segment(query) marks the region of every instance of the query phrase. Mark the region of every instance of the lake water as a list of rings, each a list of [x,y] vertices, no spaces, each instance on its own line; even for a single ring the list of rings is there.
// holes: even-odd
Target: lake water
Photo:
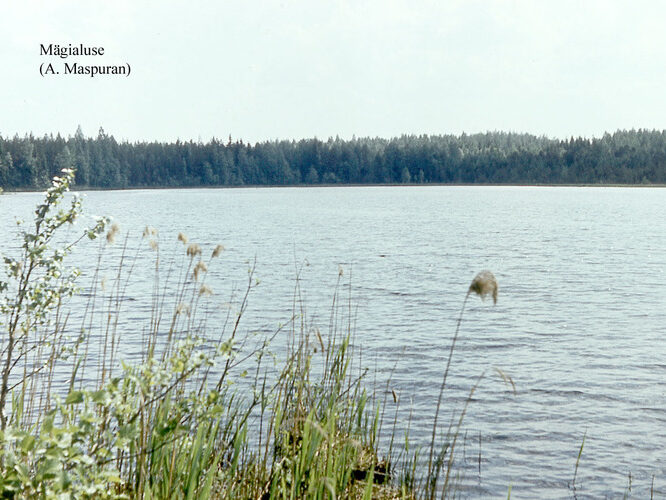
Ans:
[[[468,302],[452,365],[445,407],[459,410],[473,382],[486,371],[463,425],[468,438],[459,456],[465,473],[463,497],[505,497],[511,485],[513,498],[572,498],[570,485],[580,444],[587,434],[576,481],[578,498],[621,497],[630,485],[635,498],[649,498],[653,477],[655,498],[666,494],[666,217],[666,190],[647,188],[506,187],[359,187],[108,191],[86,193],[85,212],[111,216],[139,239],[146,224],[160,229],[160,252],[183,252],[175,237],[180,231],[209,250],[221,242],[227,250],[210,271],[215,301],[227,302],[232,289],[244,290],[249,262],[256,259],[256,275],[262,282],[251,294],[245,329],[271,331],[291,316],[295,278],[298,272],[309,316],[326,326],[340,267],[351,284],[357,344],[380,383],[394,369],[391,387],[401,396],[402,418],[412,410],[411,436],[417,442],[428,443],[437,395],[455,325],[469,283],[479,270],[490,269],[501,286],[497,306],[472,296]],[[12,249],[15,216],[28,217],[41,195],[25,193],[0,196],[0,249]],[[149,299],[150,271],[138,268],[136,302]],[[85,270],[95,268],[97,255],[91,246],[76,251],[76,263]],[[500,368],[516,382],[515,395],[493,369]],[[132,359],[137,346],[124,341],[121,355]],[[131,331],[136,316],[120,326]],[[104,258],[101,271],[116,262]],[[479,436],[482,460],[479,471]]]

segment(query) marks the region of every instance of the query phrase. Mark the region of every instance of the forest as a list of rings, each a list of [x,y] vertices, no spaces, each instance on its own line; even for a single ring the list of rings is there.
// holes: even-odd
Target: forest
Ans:
[[[66,138],[60,135],[0,137],[0,188],[7,190],[43,189],[62,168],[73,167],[77,170],[76,183],[78,188],[113,188],[344,184],[424,184],[428,183],[475,184],[666,184],[666,131],[644,130],[621,130],[595,138],[556,139],[526,134],[504,132],[452,135],[405,135],[389,139],[379,138],[276,140],[252,144],[230,138],[226,140],[212,139],[207,142],[138,142],[118,141],[101,128],[96,137],[85,137],[80,126],[74,135]]]

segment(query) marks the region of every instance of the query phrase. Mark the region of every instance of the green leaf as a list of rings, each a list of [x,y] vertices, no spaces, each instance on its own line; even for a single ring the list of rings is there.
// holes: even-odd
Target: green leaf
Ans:
[[[65,401],[65,404],[78,404],[83,402],[84,398],[84,393],[81,391],[71,391],[68,395]]]
[[[115,472],[107,472],[103,475],[105,475],[106,480],[116,484],[120,484],[121,483],[121,479],[119,475]]]
[[[59,461],[52,459],[48,459],[42,463],[38,470],[37,477],[42,480],[55,479],[58,475],[62,468]]]
[[[44,420],[42,424],[42,430],[43,432],[48,434],[52,432],[53,428],[54,418],[52,414],[44,418]]]
[[[91,393],[91,397],[93,401],[94,402],[98,404],[103,405],[107,403],[109,398],[108,397],[107,391],[103,389],[99,390]]]
[[[19,463],[14,466],[14,469],[17,473],[20,480],[25,483],[25,482],[29,482],[30,478],[30,472],[26,465],[22,463]]]
[[[20,444],[21,450],[25,453],[32,451],[36,442],[36,438],[33,435],[29,434],[22,439]]]

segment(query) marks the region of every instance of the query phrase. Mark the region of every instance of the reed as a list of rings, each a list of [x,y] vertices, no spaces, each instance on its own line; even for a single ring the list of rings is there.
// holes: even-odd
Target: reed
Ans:
[[[297,278],[292,316],[287,323],[254,345],[242,326],[252,291],[259,284],[250,265],[246,289],[232,300],[236,309],[211,329],[206,306],[216,293],[206,281],[214,259],[222,257],[224,247],[218,244],[209,253],[181,232],[176,239],[183,245],[179,260],[162,263],[160,234],[148,227],[136,247],[128,236],[120,243],[121,228],[104,218],[66,244],[56,237],[61,227],[75,221],[81,215],[81,203],[76,197],[63,209],[64,196],[75,176],[71,169],[55,180],[35,213],[34,228],[23,232],[22,255],[16,259],[5,257],[5,277],[0,283],[0,326],[3,330],[0,399],[0,493],[7,498],[57,497],[92,498],[245,498],[268,499],[323,498],[443,498],[455,495],[454,456],[467,408],[482,377],[474,384],[462,409],[440,444],[437,423],[447,378],[466,303],[470,293],[497,298],[497,282],[490,272],[479,273],[468,289],[454,333],[436,407],[431,445],[424,450],[412,446],[408,430],[403,439],[395,434],[401,396],[387,382],[382,396],[368,388],[360,351],[354,345],[352,299],[339,295],[345,275],[341,269],[333,295],[328,331],[322,331],[308,320]],[[150,315],[140,329],[142,349],[137,362],[120,362],[117,353],[125,332],[119,325],[127,309],[126,292],[145,252],[152,252],[153,280]],[[119,260],[114,278],[102,279],[99,267],[90,273],[85,305],[76,328],[67,312],[67,299],[79,291],[79,271],[65,267],[67,253],[84,237],[97,241],[100,263],[115,244]],[[382,448],[380,437],[387,413],[393,414],[389,448]],[[288,336],[286,353],[276,359],[270,347],[278,336]],[[421,466],[421,456],[428,456],[427,472]]]

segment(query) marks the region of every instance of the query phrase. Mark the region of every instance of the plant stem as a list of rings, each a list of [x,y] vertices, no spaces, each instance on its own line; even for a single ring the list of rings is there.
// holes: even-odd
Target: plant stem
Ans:
[[[468,290],[462,305],[461,311],[457,323],[456,328],[451,345],[449,354],[437,402],[435,415],[434,417],[429,459],[426,490],[429,494],[430,499],[435,497],[437,473],[433,478],[433,456],[435,447],[438,415],[440,411],[441,403],[444,392],[452,358],[462,319],[464,312],[467,300],[471,292]]]

